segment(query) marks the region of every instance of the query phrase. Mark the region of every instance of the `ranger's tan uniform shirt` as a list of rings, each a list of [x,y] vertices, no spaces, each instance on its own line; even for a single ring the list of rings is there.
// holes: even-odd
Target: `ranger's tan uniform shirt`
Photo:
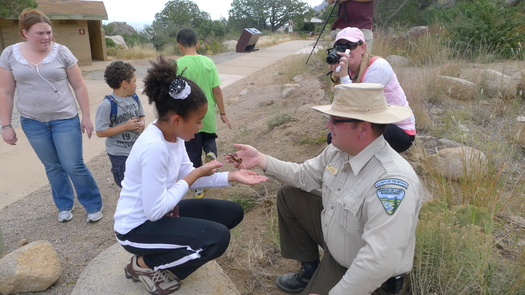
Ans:
[[[415,245],[415,233],[419,211],[423,197],[423,189],[415,172],[407,161],[391,148],[381,135],[354,158],[330,144],[320,155],[301,164],[281,161],[269,156],[266,174],[306,191],[310,191],[322,188],[322,200],[324,209],[320,215],[325,242],[331,254],[338,263],[348,269],[340,282],[331,290],[329,294],[369,294],[381,286],[388,278],[409,272],[412,268]]]

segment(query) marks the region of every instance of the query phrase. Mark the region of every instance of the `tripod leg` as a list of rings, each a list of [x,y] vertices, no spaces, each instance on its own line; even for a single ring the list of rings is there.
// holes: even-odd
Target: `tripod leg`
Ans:
[[[325,22],[317,39],[307,60],[305,64],[308,64],[309,59],[310,59],[312,54],[315,49],[320,38],[327,24],[329,19],[332,17],[333,17],[333,12],[336,6],[338,5],[339,1],[336,1],[333,6],[331,11]]]

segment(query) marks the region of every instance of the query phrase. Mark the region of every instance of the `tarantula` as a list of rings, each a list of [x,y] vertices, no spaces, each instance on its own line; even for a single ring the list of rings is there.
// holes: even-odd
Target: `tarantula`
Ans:
[[[236,152],[232,152],[227,155],[231,159],[239,166],[242,164],[242,158],[239,158]]]

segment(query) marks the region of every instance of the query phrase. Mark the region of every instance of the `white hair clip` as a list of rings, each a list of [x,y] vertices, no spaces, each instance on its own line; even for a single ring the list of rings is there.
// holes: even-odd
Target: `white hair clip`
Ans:
[[[169,94],[172,98],[177,99],[182,99],[182,100],[187,98],[191,92],[191,87],[187,82],[180,78],[175,78],[172,82],[169,88]]]

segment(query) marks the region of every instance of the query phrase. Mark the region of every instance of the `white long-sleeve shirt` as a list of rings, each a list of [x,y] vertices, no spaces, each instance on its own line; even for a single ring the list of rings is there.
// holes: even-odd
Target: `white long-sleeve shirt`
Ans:
[[[154,221],[160,219],[168,212],[174,208],[187,192],[189,188],[188,183],[182,179],[194,169],[185,149],[184,141],[178,137],[177,142],[169,142],[165,140],[161,130],[152,123],[145,130],[139,137],[133,147],[126,162],[126,170],[119,199],[114,216],[114,230],[123,235],[148,220]],[[220,187],[229,186],[228,177],[228,172],[220,172],[207,177],[200,177],[190,188],[211,187]]]

